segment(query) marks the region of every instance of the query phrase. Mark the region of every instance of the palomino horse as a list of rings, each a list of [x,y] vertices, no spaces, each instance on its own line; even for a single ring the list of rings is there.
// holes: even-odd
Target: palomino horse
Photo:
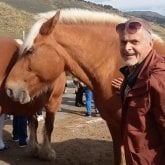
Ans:
[[[66,78],[64,71],[61,75],[60,75],[56,81],[48,85],[47,88],[42,91],[36,95],[31,102],[25,104],[21,104],[26,100],[23,96],[20,96],[22,101],[19,102],[11,101],[7,96],[4,89],[4,85],[7,77],[11,69],[16,62],[18,58],[19,46],[14,39],[0,36],[0,78],[1,82],[0,89],[0,108],[1,113],[5,113],[17,115],[24,115],[29,116],[29,124],[30,134],[29,145],[29,149],[33,155],[34,156],[40,156],[41,158],[50,160],[55,158],[55,153],[53,149],[52,150],[50,145],[51,139],[51,134],[53,129],[54,117],[55,112],[58,110],[58,107],[61,102],[61,100],[65,84]],[[46,112],[45,125],[43,145],[41,147],[38,145],[37,138],[37,132],[38,122],[34,114],[42,108],[42,107],[46,107]],[[35,91],[35,87],[33,90]]]
[[[116,92],[112,89],[111,84],[112,80],[117,77],[120,76],[119,69],[122,65],[119,53],[119,47],[118,36],[115,30],[115,24],[126,20],[118,16],[117,16],[104,13],[92,12],[85,10],[80,10],[73,9],[69,10],[62,10],[55,13],[47,13],[38,21],[33,26],[22,49],[23,56],[13,68],[8,77],[6,84],[6,89],[8,96],[19,101],[21,100],[20,95],[29,100],[39,92],[43,90],[41,84],[44,86],[54,81],[59,75],[65,71],[69,71],[76,77],[85,83],[93,92],[96,105],[100,111],[102,118],[106,120],[108,126],[113,139],[114,159],[114,164],[118,165],[125,164],[124,156],[122,153],[122,141],[120,129],[121,110],[120,99]],[[36,93],[32,92],[31,85],[31,81],[35,81],[37,88]],[[157,43],[157,49],[165,52],[163,44]]]

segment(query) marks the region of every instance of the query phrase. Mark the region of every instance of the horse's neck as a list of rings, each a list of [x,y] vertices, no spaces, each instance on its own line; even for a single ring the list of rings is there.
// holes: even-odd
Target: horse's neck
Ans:
[[[154,42],[154,47],[158,53],[162,54],[161,55],[165,56],[165,42],[161,43],[157,41]]]
[[[60,30],[64,33],[56,34],[56,38],[65,51],[66,53],[64,57],[67,65],[68,70],[75,76],[81,80],[86,84],[92,89],[97,88],[105,88],[109,80],[109,85],[110,87],[110,82],[112,78],[118,69],[117,65],[118,48],[117,39],[113,35],[114,31],[110,31],[110,27],[103,26],[85,25],[82,27],[78,25],[76,26],[73,25],[68,27],[62,26]]]

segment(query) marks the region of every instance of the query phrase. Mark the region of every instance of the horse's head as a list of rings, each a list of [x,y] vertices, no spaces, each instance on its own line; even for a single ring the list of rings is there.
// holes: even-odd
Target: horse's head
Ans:
[[[24,104],[28,102],[33,98],[38,95],[42,92],[48,90],[52,83],[64,70],[64,63],[61,59],[58,51],[54,48],[57,44],[55,40],[52,40],[51,34],[58,20],[59,16],[59,12],[57,12],[55,16],[45,22],[39,27],[38,25],[34,25],[31,30],[20,52],[22,51],[20,58],[12,69],[6,81],[6,91],[8,96],[14,100]],[[36,36],[36,30],[38,27],[38,32]]]

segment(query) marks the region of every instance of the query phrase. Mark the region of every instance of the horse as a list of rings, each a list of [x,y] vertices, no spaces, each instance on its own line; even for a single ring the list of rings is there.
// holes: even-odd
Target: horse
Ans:
[[[53,130],[54,118],[55,112],[57,111],[61,101],[66,80],[66,77],[64,72],[60,75],[56,81],[55,81],[44,90],[39,93],[38,94],[31,102],[24,104],[21,103],[21,102],[13,101],[9,98],[7,96],[5,92],[5,87],[4,85],[7,77],[11,69],[15,64],[19,58],[19,51],[20,47],[15,40],[9,37],[5,36],[0,36],[0,81],[0,112],[9,114],[27,116],[29,120],[29,128],[30,134],[28,148],[29,151],[33,156],[38,157],[42,159],[49,160],[55,159],[56,156],[54,151],[51,147],[50,142],[51,144],[51,134]],[[43,137],[44,135],[43,141],[43,145],[40,146],[37,141],[37,132],[38,122],[35,113],[40,110],[44,106],[46,110],[45,126]],[[22,102],[24,99],[22,96]]]
[[[120,23],[126,20],[126,18],[111,14],[78,9],[65,9],[63,10],[45,13],[39,15],[39,20],[32,26],[23,46],[20,53],[22,56],[13,68],[8,77],[6,83],[6,92],[11,99],[21,100],[20,95],[23,95],[24,98],[28,98],[29,101],[39,92],[43,90],[41,84],[47,85],[57,79],[61,73],[68,71],[73,75],[83,82],[93,91],[94,99],[96,106],[99,110],[101,116],[106,122],[112,137],[113,142],[114,160],[114,165],[125,165],[125,159],[120,126],[121,122],[121,108],[120,97],[111,86],[111,83],[113,79],[121,76],[119,69],[123,64],[119,50],[119,39],[115,29],[117,23]],[[159,51],[157,52],[165,53],[165,47],[163,42],[160,37],[155,35],[155,48]],[[32,92],[31,85],[31,81],[35,79],[35,84],[39,85],[38,90],[36,93]]]

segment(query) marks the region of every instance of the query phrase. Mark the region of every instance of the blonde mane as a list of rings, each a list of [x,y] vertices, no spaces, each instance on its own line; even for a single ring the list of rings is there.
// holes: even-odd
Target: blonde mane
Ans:
[[[102,12],[92,11],[81,9],[72,8],[70,9],[62,9],[60,10],[60,14],[59,23],[70,23],[74,24],[79,23],[119,23],[127,21],[127,18],[125,18],[115,14]],[[38,34],[42,24],[51,18],[55,15],[57,11],[51,11],[44,13],[40,13],[35,16],[35,18],[37,21],[32,27],[29,32],[24,43],[21,48],[20,53],[21,55],[26,47],[27,51],[33,44],[34,40]],[[156,35],[158,34],[153,33],[153,38],[159,42],[163,42],[163,41],[160,36]]]
[[[95,11],[91,11],[83,9],[80,9],[72,8],[70,9],[63,9],[60,11],[60,15],[59,22],[62,23],[99,23],[97,22],[106,23],[110,22],[109,23],[113,22],[116,23],[121,22],[125,22],[127,19],[118,15],[110,13],[101,12]],[[48,20],[49,19],[54,16],[57,11],[49,11],[51,12],[43,13],[38,14],[37,19],[44,18]]]
[[[104,23],[111,22],[123,22],[127,19],[120,16],[114,14],[110,14],[102,12],[91,11],[82,9],[70,8],[72,9],[62,9],[60,10],[60,14],[59,23],[81,23],[85,22],[83,23],[89,22],[87,23],[106,22]],[[57,11],[50,11],[45,13],[40,13],[35,16],[35,18],[37,21],[31,28],[26,38],[24,43],[21,48],[20,53],[21,55],[26,47],[27,51],[33,44],[34,40],[38,34],[42,24],[55,15]]]

